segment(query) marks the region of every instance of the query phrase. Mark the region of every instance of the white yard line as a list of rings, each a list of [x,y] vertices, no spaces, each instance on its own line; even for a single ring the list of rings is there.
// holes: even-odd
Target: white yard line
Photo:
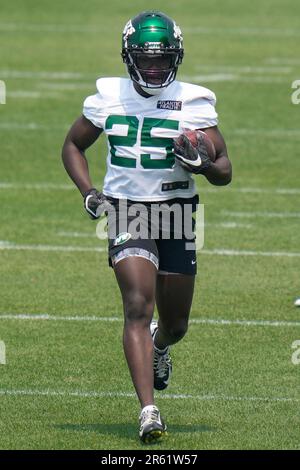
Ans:
[[[208,250],[204,249],[200,251],[199,250],[199,254],[211,255],[228,256],[250,256],[273,257],[279,257],[296,258],[300,257],[300,252],[266,252],[262,251],[242,250],[220,249],[214,249]]]
[[[50,130],[61,131],[66,130],[71,127],[71,124],[69,125],[56,126],[33,123],[26,123],[6,122],[0,122],[0,130],[14,131],[16,130],[33,131]]]
[[[200,64],[195,66],[195,70],[202,72],[222,73],[228,73],[259,74],[289,74],[293,72],[294,68],[293,64],[290,64],[283,66],[280,63],[280,66],[271,64],[269,65],[260,66],[256,65],[252,66],[253,65],[242,66],[230,64],[204,64]]]
[[[60,24],[26,23],[15,23],[11,22],[9,23],[0,23],[0,32],[14,33],[17,32],[40,33],[87,33],[92,34],[97,33],[101,34],[105,28],[105,23],[100,26],[85,26],[81,24]]]
[[[182,75],[178,78],[183,81],[200,84],[204,82],[233,82],[254,83],[269,84],[284,83],[290,86],[291,78],[286,76],[262,75],[253,75],[237,74],[220,72],[220,73],[201,74],[191,75]],[[46,97],[47,98],[53,98],[66,96],[59,92],[75,90],[86,90],[86,94],[93,94],[95,89],[94,84],[97,78],[96,76],[91,78],[90,82],[85,85],[80,84],[80,85],[73,84],[72,86],[68,84],[67,85],[42,87],[46,90],[45,91],[25,90],[11,90],[10,88],[6,95],[10,98],[30,98],[34,99]],[[10,78],[9,73],[2,75],[0,71],[0,79],[5,79]],[[26,73],[26,78],[42,78],[34,76],[30,77],[30,73]],[[11,78],[20,78],[16,76]]]
[[[62,96],[58,91],[75,90],[90,90],[92,94],[96,80],[102,73],[93,74],[95,75],[74,72],[44,71],[35,72],[15,70],[0,70],[0,80],[8,79],[37,80],[48,80],[47,85],[40,83],[39,87],[48,90],[56,90],[58,92],[27,90],[8,90],[7,95],[13,98],[30,98],[51,97]],[[296,72],[286,70],[282,71],[282,76],[270,69],[269,73],[263,72],[254,74],[254,69],[249,68],[248,76],[245,72],[245,70],[238,73],[238,71],[227,72],[221,70],[218,72],[212,70],[210,73],[180,74],[179,79],[183,81],[198,83],[207,82],[226,82],[263,83],[287,83],[290,87],[291,74]],[[49,84],[50,79],[55,80],[87,80],[86,84],[78,83],[54,84]]]
[[[233,82],[256,83],[286,83],[290,85],[290,79],[285,76],[266,76],[268,75],[254,76],[255,75],[248,76],[236,74],[224,73],[215,73],[213,74],[208,74],[186,75],[181,75],[180,79],[184,81],[200,84],[204,82],[227,82],[225,81]]]
[[[299,66],[300,64],[300,60],[299,58],[275,57],[270,57],[265,59],[265,63],[270,65],[272,66],[276,65],[275,66],[279,65],[282,66],[286,65],[289,66]]]
[[[99,71],[94,74],[90,73],[70,71],[48,70],[50,71],[42,70],[36,71],[12,69],[0,69],[0,79],[31,79],[48,80],[47,82],[42,82],[38,85],[43,88],[60,86],[67,87],[78,87],[92,86],[97,78],[106,74]],[[250,79],[255,73],[257,78],[263,78],[266,74],[270,75],[269,80],[274,75],[279,75],[284,74],[280,78],[285,78],[284,75],[289,75],[293,73],[294,69],[298,64],[291,64],[288,66],[277,67],[271,65],[262,67],[254,66],[250,66],[218,65],[219,66],[202,64],[197,68],[202,74],[197,73],[189,75],[181,74],[179,78],[183,80],[190,79],[190,80],[203,78],[208,79],[210,76],[212,81],[221,79],[224,80],[235,80],[241,78],[245,78],[245,75],[250,74]],[[49,80],[69,80],[75,81],[80,80],[86,82],[77,84],[72,82],[61,84],[49,82]]]
[[[223,214],[227,216],[243,218],[255,218],[259,217],[266,218],[281,218],[285,219],[292,218],[300,218],[300,212],[270,212],[266,211],[250,212],[241,212],[229,211],[223,210],[222,213]]]
[[[260,129],[240,128],[236,128],[227,132],[227,134],[231,135],[250,136],[256,136],[278,138],[286,137],[287,138],[300,138],[300,129],[285,129],[281,128],[277,129]]]
[[[83,83],[54,82],[54,83],[41,82],[38,86],[39,89],[46,90],[46,93],[49,93],[49,91],[60,92],[64,91],[69,92],[67,91],[85,90],[86,97],[88,95],[94,94],[96,89],[95,86],[94,80],[90,80],[90,81]],[[45,92],[43,90],[42,92],[42,96],[43,96]]]
[[[4,69],[0,69],[0,79],[28,79],[65,80],[75,80],[90,79],[91,83],[95,82],[98,76],[101,76],[101,73],[97,74],[89,74],[77,72],[49,71],[34,71],[22,70]]]
[[[84,247],[80,246],[58,245],[52,245],[32,244],[28,245],[18,244],[7,241],[0,241],[0,250],[23,251],[59,252],[106,252],[108,248],[100,247]],[[282,257],[295,258],[300,257],[300,252],[266,252],[262,251],[240,250],[234,250],[222,248],[216,249],[204,249],[199,251],[200,254],[209,255],[234,256],[252,256],[275,257]]]
[[[245,188],[233,188],[227,187],[222,189],[226,191],[236,193],[244,193],[259,194],[292,195],[300,195],[300,189],[298,188]],[[199,192],[208,193],[219,193],[221,194],[220,188],[212,187],[207,187],[202,190],[200,188]],[[1,183],[0,186],[1,189]]]
[[[251,228],[255,227],[255,224],[238,223],[231,221],[227,221],[225,222],[213,223],[208,222],[204,222],[204,227],[216,227],[220,228],[229,229]]]
[[[32,245],[15,244],[10,242],[0,241],[0,250],[26,251],[57,252],[105,252],[108,250],[103,247],[85,247],[69,246],[59,245],[60,246],[52,245],[30,244]]]
[[[5,190],[9,189],[16,190],[14,189],[25,190],[75,190],[75,186],[71,184],[67,184],[45,183],[36,183],[28,184],[18,183],[0,182],[0,189],[4,189]]]
[[[118,322],[123,321],[121,317],[107,317],[93,316],[95,315],[89,316],[66,316],[50,315],[45,313],[37,314],[24,313],[22,314],[5,314],[7,313],[1,314],[0,312],[0,320],[21,320],[44,321],[62,321],[93,322]]]
[[[211,82],[238,81],[239,79],[239,75],[237,74],[229,73],[225,73],[219,72],[221,73],[199,74],[187,75],[183,74],[179,77],[183,81],[190,82],[194,82],[198,83],[207,81]]]
[[[231,130],[225,131],[226,135],[232,135],[245,137],[246,136],[256,136],[264,138],[266,137],[275,138],[280,138],[284,137],[296,140],[300,138],[300,129],[286,129],[282,128],[276,129],[263,129],[241,128],[237,128]],[[66,130],[70,128],[71,124],[72,123],[52,126],[54,125],[42,124],[34,122],[25,123],[9,122],[0,122],[0,129],[7,130],[28,130],[32,131],[51,130]],[[37,97],[41,96],[36,94],[41,92],[31,92]]]
[[[210,226],[223,228],[228,229],[250,228],[254,227],[253,226],[252,224],[248,224],[232,222],[233,221],[226,221],[228,222],[212,223],[205,223],[205,227]]]
[[[300,35],[300,31],[298,29],[290,28],[271,28],[259,27],[255,28],[251,27],[216,27],[212,28],[208,27],[185,27],[183,30],[184,33],[193,34],[219,34],[224,35],[228,34],[237,35],[258,36],[285,37],[292,37]]]
[[[259,188],[261,187],[254,188],[248,187],[250,188],[234,188],[228,187],[224,188],[210,187],[206,187],[199,190],[200,194],[211,193],[217,193],[224,194],[224,191],[228,192],[239,193],[267,194],[288,195],[300,195],[300,188]],[[16,190],[14,189],[25,190],[75,190],[75,186],[72,184],[63,184],[46,182],[42,183],[28,183],[28,184],[12,182],[0,182],[0,190],[2,189],[6,190],[9,189]],[[34,130],[39,130],[34,123],[30,123],[27,128],[25,124],[23,129]],[[0,129],[7,127],[2,123],[0,123]],[[60,130],[64,127],[55,127],[54,129]],[[40,128],[43,129],[49,129],[46,125]],[[101,186],[101,183],[98,183],[98,186]]]
[[[99,398],[136,398],[136,394],[132,392],[110,391],[71,391],[49,390],[51,389],[44,390],[22,389],[24,390],[12,389],[11,390],[5,389],[0,389],[0,396],[32,396],[36,397],[40,396],[49,397],[66,397],[98,399]],[[270,397],[248,396],[217,395],[213,394],[196,395],[190,394],[157,394],[156,396],[162,399],[173,400],[186,400],[209,401],[231,401],[254,402],[293,403],[299,403],[300,399],[295,397]]]
[[[96,234],[94,233],[83,232],[79,232],[73,231],[75,232],[64,231],[61,231],[56,233],[56,235],[60,237],[73,238],[91,238],[95,239],[96,238]]]
[[[92,315],[79,315],[67,316],[53,315],[45,313],[38,314],[24,313],[19,314],[9,313],[0,313],[0,320],[37,321],[74,322],[123,322],[123,316],[115,317],[108,317]],[[189,323],[193,325],[204,325],[227,326],[258,327],[300,327],[300,321],[267,320],[255,320],[251,319],[247,320],[231,319],[194,318],[191,318]]]
[[[233,230],[243,228],[241,229],[248,228],[246,229],[255,227],[254,226],[253,224],[237,223],[232,221],[225,221],[227,222],[213,223],[205,223],[205,227],[214,227],[228,229]],[[88,232],[66,231],[60,231],[55,233],[56,236],[64,238],[71,238],[69,239],[76,238],[84,238],[95,239],[97,238],[95,233]]]
[[[256,327],[264,326],[262,327],[300,327],[300,321],[284,321],[278,320],[280,321],[274,320],[242,320],[234,319],[236,320],[224,319],[217,319],[201,318],[193,319],[193,317],[190,321],[191,324],[203,324],[221,326],[226,326],[237,325],[245,327],[253,326]]]
[[[20,99],[31,99],[52,98],[56,98],[54,99],[60,98],[63,96],[62,94],[54,91],[52,92],[43,92],[28,90],[17,90],[13,91],[8,91],[6,94],[7,98]]]

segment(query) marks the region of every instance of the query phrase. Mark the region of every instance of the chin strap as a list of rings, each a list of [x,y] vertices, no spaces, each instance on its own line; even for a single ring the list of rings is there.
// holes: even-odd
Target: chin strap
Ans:
[[[153,96],[161,94],[161,92],[165,89],[163,88],[153,88],[145,87],[140,85],[141,89],[146,93]]]

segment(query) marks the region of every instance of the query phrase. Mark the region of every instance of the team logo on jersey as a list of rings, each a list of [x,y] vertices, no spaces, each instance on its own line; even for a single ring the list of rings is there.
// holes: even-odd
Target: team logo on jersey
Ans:
[[[171,110],[180,111],[182,108],[182,101],[166,100],[159,100],[157,103],[157,108],[160,109]]]
[[[113,246],[115,246],[123,244],[131,238],[131,234],[127,232],[123,232],[118,235],[114,241]]]

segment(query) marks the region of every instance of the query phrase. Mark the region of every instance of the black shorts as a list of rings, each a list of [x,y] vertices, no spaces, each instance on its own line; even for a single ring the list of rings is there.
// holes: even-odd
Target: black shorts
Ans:
[[[193,275],[197,274],[197,269],[194,228],[195,230],[195,222],[192,214],[196,211],[199,200],[198,195],[191,198],[178,198],[166,201],[156,202],[149,202],[121,201],[117,199],[108,198],[113,210],[108,212],[109,265],[113,266],[113,260],[116,255],[127,248],[143,250],[153,255],[153,259],[157,260],[157,265],[159,272],[188,274]],[[177,210],[175,216],[172,209]],[[164,211],[160,210],[164,204]],[[168,214],[167,222],[165,215]]]

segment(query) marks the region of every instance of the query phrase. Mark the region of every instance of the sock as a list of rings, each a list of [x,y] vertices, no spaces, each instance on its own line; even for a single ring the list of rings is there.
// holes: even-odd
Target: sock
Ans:
[[[146,410],[146,412],[151,409],[155,408],[157,407],[153,404],[154,405],[148,405],[143,408],[142,407],[141,413],[145,412]]]
[[[168,346],[163,349],[162,350],[158,348],[155,344],[155,338],[158,331],[157,329],[153,337],[153,339],[154,349],[158,354],[163,355],[168,351],[169,347],[170,346]]]

